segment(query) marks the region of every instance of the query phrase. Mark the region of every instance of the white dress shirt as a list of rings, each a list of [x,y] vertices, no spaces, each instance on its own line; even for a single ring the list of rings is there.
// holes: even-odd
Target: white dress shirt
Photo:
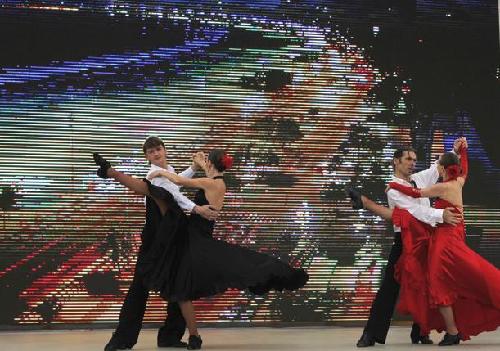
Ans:
[[[175,184],[165,177],[156,177],[151,180],[151,184],[165,189],[171,193],[176,201],[182,209],[191,212],[195,206],[195,203],[190,200],[184,195],[180,191],[180,187]],[[164,169],[158,166],[152,164],[150,169],[146,176],[147,177],[155,171],[160,170],[165,170],[171,173],[176,173],[173,167],[169,165]],[[178,175],[185,177],[190,178],[194,177],[195,171],[190,167]]]
[[[434,227],[438,223],[443,223],[443,209],[436,209],[431,207],[429,198],[414,198],[406,195],[394,189],[390,189],[387,193],[388,203],[390,208],[399,207],[397,208],[405,209],[417,219]],[[411,180],[415,182],[418,188],[423,188],[428,187],[436,183],[439,177],[437,169],[438,162],[436,161],[430,168],[411,175]],[[404,185],[413,187],[412,184],[403,179],[393,176],[392,181],[397,182]],[[394,232],[400,232],[401,228],[394,226]]]

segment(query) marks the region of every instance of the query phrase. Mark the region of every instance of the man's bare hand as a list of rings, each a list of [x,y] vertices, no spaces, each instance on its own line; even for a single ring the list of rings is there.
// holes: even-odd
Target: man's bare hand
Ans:
[[[211,221],[216,220],[219,214],[219,211],[211,209],[209,205],[204,205],[202,206],[195,206],[194,210],[193,211],[206,219]]]
[[[458,224],[463,221],[463,216],[461,213],[457,213],[453,212],[454,208],[453,207],[449,207],[449,208],[444,209],[443,216],[443,220],[445,223],[450,224],[454,226]]]

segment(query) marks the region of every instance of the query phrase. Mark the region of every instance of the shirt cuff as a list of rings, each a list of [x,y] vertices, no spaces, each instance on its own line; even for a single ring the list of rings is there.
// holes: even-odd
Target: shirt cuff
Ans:
[[[191,166],[178,175],[188,178],[192,178],[196,173]]]
[[[191,213],[196,205],[195,203],[191,202],[183,204],[185,206],[180,206],[186,211],[190,213]]]
[[[443,223],[444,221],[443,214],[444,216],[444,209],[436,209],[436,223]]]

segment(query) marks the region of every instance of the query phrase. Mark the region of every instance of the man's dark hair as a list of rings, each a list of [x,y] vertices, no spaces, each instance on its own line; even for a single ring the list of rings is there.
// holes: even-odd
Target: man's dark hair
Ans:
[[[392,164],[393,168],[395,167],[394,160],[395,159],[401,159],[402,156],[403,158],[404,152],[412,152],[416,154],[417,154],[416,150],[410,146],[406,146],[404,147],[400,147],[396,149],[393,155],[393,159]]]
[[[401,147],[395,150],[394,155],[393,153],[393,158],[398,158],[398,159],[402,157],[405,151],[406,152],[412,152],[416,154],[416,150],[413,148],[409,146],[405,147]]]
[[[161,146],[165,148],[164,143],[159,137],[153,136],[149,136],[144,142],[142,147],[143,151],[143,152],[145,155],[148,149],[158,147],[156,146]]]

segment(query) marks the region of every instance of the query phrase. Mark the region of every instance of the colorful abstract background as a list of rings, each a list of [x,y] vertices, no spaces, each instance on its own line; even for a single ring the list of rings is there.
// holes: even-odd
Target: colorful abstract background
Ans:
[[[461,135],[469,139],[471,170],[464,196],[468,244],[498,267],[500,263],[500,234],[498,125],[499,103],[498,7],[492,1],[363,1],[359,0],[319,1],[96,1],[0,1],[0,14],[0,324],[4,326],[114,323],[132,277],[144,218],[144,199],[109,181],[97,178],[90,154],[98,150],[122,170],[142,178],[149,168],[140,148],[146,136],[159,135],[166,143],[169,161],[179,172],[189,165],[192,152],[222,147],[235,157],[235,165],[227,175],[229,193],[214,235],[218,238],[273,255],[308,270],[311,278],[304,290],[257,297],[239,290],[196,302],[200,320],[209,323],[317,323],[365,320],[380,282],[393,235],[391,227],[378,217],[352,210],[345,196],[346,186],[355,186],[385,204],[384,185],[392,174],[390,163],[395,147],[412,144],[418,151],[419,170],[427,167]],[[166,304],[152,293],[145,322],[163,321]]]

